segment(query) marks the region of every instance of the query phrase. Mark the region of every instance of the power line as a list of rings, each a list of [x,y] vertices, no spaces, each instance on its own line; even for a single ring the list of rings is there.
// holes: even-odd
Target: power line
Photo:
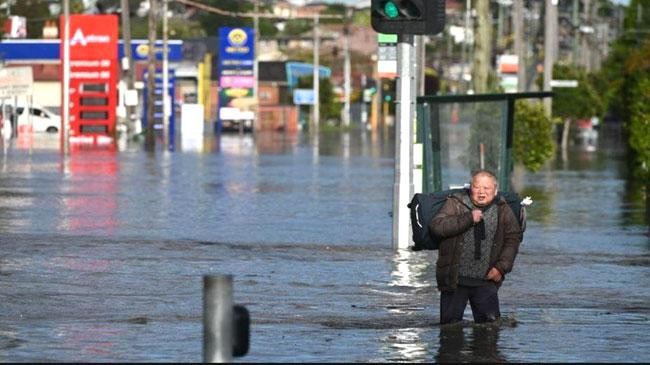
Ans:
[[[344,19],[345,15],[333,15],[329,14],[294,16],[284,16],[266,13],[234,12],[221,9],[207,5],[191,0],[172,0],[179,3],[197,8],[206,11],[230,17],[247,17],[251,18],[255,17],[271,19],[283,19],[287,20],[292,19],[314,19],[317,17],[321,19]]]

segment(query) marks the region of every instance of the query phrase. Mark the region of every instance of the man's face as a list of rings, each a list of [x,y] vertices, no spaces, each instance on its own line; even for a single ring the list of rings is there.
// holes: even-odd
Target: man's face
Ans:
[[[471,185],[471,194],[470,194],[472,202],[477,206],[486,206],[492,202],[496,195],[496,182],[491,176],[487,175],[479,174],[473,178]]]

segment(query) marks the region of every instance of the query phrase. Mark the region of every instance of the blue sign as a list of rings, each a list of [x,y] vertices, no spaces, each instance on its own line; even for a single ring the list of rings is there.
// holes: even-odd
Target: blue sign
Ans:
[[[314,105],[315,101],[315,94],[313,89],[294,89],[293,94],[293,100],[294,104],[299,105]]]
[[[254,53],[254,30],[249,27],[219,27],[219,63],[222,68],[238,68],[242,66],[253,68],[255,54]]]
[[[314,67],[312,64],[296,62],[286,62],[286,69],[288,86],[292,88],[296,86],[300,77],[307,76],[313,76]],[[329,78],[331,75],[331,69],[323,66],[319,66],[319,78]]]
[[[0,44],[0,59],[7,61],[23,61],[56,60],[60,59],[60,40],[45,40],[27,39],[25,40],[3,40]],[[134,39],[131,44],[133,61],[147,60],[148,54],[148,40]],[[183,42],[180,40],[170,40],[168,43],[168,59],[171,61],[178,61],[182,60],[182,46]],[[162,41],[157,41],[155,51],[157,60],[162,60],[162,52],[163,46]],[[118,44],[118,58],[124,57],[124,49],[121,39]]]

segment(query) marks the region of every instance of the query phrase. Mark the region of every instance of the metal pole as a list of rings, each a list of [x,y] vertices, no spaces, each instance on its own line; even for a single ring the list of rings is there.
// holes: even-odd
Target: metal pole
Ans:
[[[558,0],[545,0],[545,24],[544,47],[544,59],[543,82],[543,91],[551,91],[550,83],[553,73],[553,67],[556,56],[557,43],[555,43],[557,30],[557,6]],[[552,98],[544,98],[544,105],[546,114],[550,117],[552,110]]]
[[[130,15],[130,9],[129,0],[121,0],[122,14],[121,12],[122,26],[123,45],[124,53],[124,77],[126,81],[128,91],[134,90],[133,67],[131,44]],[[136,129],[134,124],[135,122],[135,106],[125,106],[127,111],[128,131],[128,136],[131,137]]]
[[[344,101],[344,105],[342,119],[343,125],[347,127],[350,125],[350,102],[351,80],[350,81],[351,73],[351,65],[349,47],[349,24],[351,9],[346,7],[346,19],[343,31],[344,35]]]
[[[513,4],[514,12],[513,16],[514,40],[514,46],[518,61],[517,80],[518,78],[517,86],[517,90],[524,93],[527,89],[526,80],[526,59],[524,39],[524,21],[523,16],[524,0],[514,0]]]
[[[156,14],[157,2],[160,0],[150,0],[150,4],[148,24],[148,57],[147,100],[147,128],[145,138],[145,149],[149,151],[153,151],[155,147],[155,132],[154,128],[155,118],[155,87],[156,65],[155,51],[156,33]]]
[[[572,24],[573,28],[572,51],[572,61],[574,65],[578,65],[579,63],[578,48],[578,44],[580,35],[579,28],[579,6],[580,0],[573,0],[572,9]]]
[[[260,119],[259,116],[259,75],[258,44],[260,39],[259,30],[259,0],[255,0],[254,30],[254,51],[253,59],[254,57],[253,69],[254,83],[253,87],[254,111],[254,122],[252,128],[253,134],[260,125],[258,125]]]
[[[397,83],[397,98],[395,148],[395,175],[393,197],[393,249],[400,249],[408,248],[410,240],[409,212],[407,205],[414,190],[413,179],[413,127],[415,112],[415,92],[413,35],[399,35],[397,49],[398,78]]]
[[[317,136],[319,129],[319,108],[320,110],[319,101],[319,51],[320,47],[319,30],[319,15],[317,12],[314,18],[313,42],[314,44],[313,57],[313,90],[314,94],[313,117],[313,131]]]
[[[70,85],[70,18],[69,20],[70,12],[69,0],[64,0],[64,23],[63,46],[63,88],[62,92],[63,96],[62,105],[62,116],[63,132],[62,136],[63,140],[63,151],[64,155],[69,155],[69,136],[70,138],[69,113],[70,97],[69,93]]]
[[[468,50],[468,43],[470,22],[471,0],[466,0],[465,10],[464,39],[462,46],[461,67],[460,76],[458,82],[458,88],[457,93],[465,92],[467,90],[464,86],[464,76],[466,68],[467,63],[469,63]]]
[[[213,276],[207,275],[203,277],[203,362],[207,363],[220,362],[218,363],[232,362],[233,352],[233,338],[234,332],[232,275],[217,275]]]
[[[168,22],[167,18],[168,6],[168,0],[163,0],[162,21],[162,39],[163,43],[162,66],[162,90],[163,112],[163,145],[165,150],[169,150],[169,139],[170,133],[169,118],[171,114],[171,102],[169,96],[169,79],[168,74],[169,70],[168,59]]]

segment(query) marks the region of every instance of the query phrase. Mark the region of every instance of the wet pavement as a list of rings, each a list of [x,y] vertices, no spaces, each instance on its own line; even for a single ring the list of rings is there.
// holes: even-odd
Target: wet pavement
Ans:
[[[323,133],[317,141],[304,134],[225,135],[205,138],[199,146],[180,146],[173,152],[144,153],[139,145],[110,149],[73,151],[68,158],[60,154],[57,137],[45,135],[3,144],[0,166],[0,362],[158,361],[193,362],[202,361],[202,276],[206,274],[233,274],[235,303],[246,305],[252,317],[250,352],[237,362],[376,362],[381,361],[650,362],[650,244],[639,182],[628,176],[620,140],[604,140],[595,152],[574,147],[563,162],[561,157],[539,173],[516,173],[518,190],[536,201],[529,210],[526,236],[513,270],[500,290],[503,321],[499,326],[472,325],[469,307],[463,325],[440,327],[433,265],[435,252],[392,251],[391,239],[394,142],[389,135],[353,132]]]

